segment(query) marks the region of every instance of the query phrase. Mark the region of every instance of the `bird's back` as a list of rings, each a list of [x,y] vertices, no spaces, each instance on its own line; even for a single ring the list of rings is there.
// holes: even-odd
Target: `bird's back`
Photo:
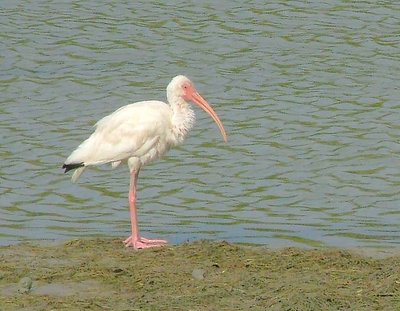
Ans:
[[[111,114],[98,121],[95,125],[96,129],[93,134],[80,145],[65,161],[65,165],[74,165],[82,163],[84,166],[101,164],[122,161],[132,157],[140,157],[143,164],[153,160],[169,149],[173,143],[172,122],[172,111],[169,105],[159,101],[145,101],[123,106]],[[156,148],[161,140],[165,147],[161,148]]]

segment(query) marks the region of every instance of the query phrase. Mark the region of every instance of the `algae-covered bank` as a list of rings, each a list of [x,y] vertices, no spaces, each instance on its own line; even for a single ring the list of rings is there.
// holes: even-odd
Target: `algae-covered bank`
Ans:
[[[306,250],[291,248],[271,250],[261,247],[236,245],[223,242],[211,242],[205,241],[138,251],[124,248],[120,241],[105,239],[78,240],[56,245],[22,244],[0,247],[0,310],[217,310],[400,310],[400,256],[377,259],[341,250]]]

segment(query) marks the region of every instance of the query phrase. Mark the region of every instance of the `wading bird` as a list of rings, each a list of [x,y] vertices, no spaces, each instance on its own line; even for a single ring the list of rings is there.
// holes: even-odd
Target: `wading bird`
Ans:
[[[195,115],[187,101],[194,102],[210,115],[218,126],[226,143],[227,136],[222,123],[216,113],[203,97],[199,94],[193,84],[187,77],[180,75],[173,78],[167,87],[167,99],[169,104],[159,101],[143,101],[123,106],[111,114],[98,121],[95,126],[96,128],[93,134],[79,145],[66,160],[62,168],[67,172],[76,169],[71,178],[74,183],[88,166],[110,163],[114,168],[123,162],[128,164],[130,172],[130,182],[129,197],[131,228],[131,234],[124,242],[125,246],[140,249],[165,245],[167,241],[163,240],[143,238],[139,233],[136,203],[136,189],[139,172],[142,166],[159,158],[171,148],[182,142],[194,124]]]

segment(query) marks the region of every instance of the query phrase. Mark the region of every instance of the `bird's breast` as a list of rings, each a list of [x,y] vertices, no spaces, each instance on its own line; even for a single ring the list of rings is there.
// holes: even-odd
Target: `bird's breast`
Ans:
[[[156,137],[152,142],[148,142],[148,145],[146,150],[138,150],[140,154],[136,153],[139,158],[142,165],[144,165],[160,158],[165,154],[175,145],[175,141],[174,137],[170,137],[173,135],[164,135]]]

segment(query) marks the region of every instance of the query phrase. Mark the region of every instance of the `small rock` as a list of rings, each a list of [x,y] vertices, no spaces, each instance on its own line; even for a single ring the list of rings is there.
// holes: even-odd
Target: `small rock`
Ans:
[[[20,293],[26,293],[30,292],[30,291],[32,287],[32,279],[29,277],[25,277],[21,279],[18,284],[18,289],[16,290]]]
[[[124,270],[120,268],[115,268],[111,271],[114,273],[118,274],[124,272]]]
[[[202,280],[204,279],[204,275],[205,271],[202,269],[194,269],[192,272],[192,277],[197,280]]]

